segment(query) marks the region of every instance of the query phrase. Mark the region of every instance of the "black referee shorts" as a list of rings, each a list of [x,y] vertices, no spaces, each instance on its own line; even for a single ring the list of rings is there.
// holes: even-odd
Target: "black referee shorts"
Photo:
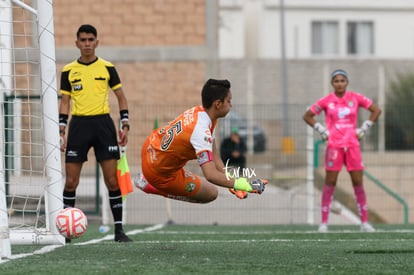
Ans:
[[[72,116],[69,126],[67,141],[67,146],[65,156],[65,162],[74,162],[78,163],[87,161],[88,150],[93,146],[97,162],[98,161],[113,159],[119,159],[120,155],[117,137],[116,129],[113,121],[109,114],[104,115],[92,116]]]

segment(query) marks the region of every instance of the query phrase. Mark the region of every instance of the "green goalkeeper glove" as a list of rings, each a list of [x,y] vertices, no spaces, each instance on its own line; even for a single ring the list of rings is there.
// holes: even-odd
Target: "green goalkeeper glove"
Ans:
[[[248,182],[246,178],[239,178],[235,180],[233,188],[234,190],[239,191],[237,190],[246,191],[252,193],[256,193],[261,194],[264,190],[267,183],[267,181],[265,180],[258,179],[251,181],[253,182]]]

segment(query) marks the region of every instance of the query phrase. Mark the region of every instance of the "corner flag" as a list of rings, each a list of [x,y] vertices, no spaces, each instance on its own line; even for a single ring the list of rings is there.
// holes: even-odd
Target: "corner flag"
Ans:
[[[122,196],[124,197],[126,195],[131,192],[133,192],[133,187],[131,178],[128,164],[125,151],[123,152],[119,161],[118,160],[117,168],[117,172],[118,184],[120,188]]]

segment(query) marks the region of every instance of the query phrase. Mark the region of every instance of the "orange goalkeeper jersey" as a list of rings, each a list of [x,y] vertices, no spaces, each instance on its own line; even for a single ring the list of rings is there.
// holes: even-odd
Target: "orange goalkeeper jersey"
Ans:
[[[217,122],[212,122],[210,118],[202,106],[196,106],[186,111],[166,126],[154,130],[148,138],[150,140],[144,144],[148,144],[147,148],[143,148],[144,153],[148,156],[142,160],[147,162],[153,171],[165,175],[174,172],[183,167],[189,160],[196,159],[199,154],[205,151],[213,151],[212,147],[215,136],[214,128]]]

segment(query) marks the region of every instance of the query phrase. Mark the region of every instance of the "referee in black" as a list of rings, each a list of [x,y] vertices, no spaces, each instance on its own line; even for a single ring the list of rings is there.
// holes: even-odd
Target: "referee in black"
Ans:
[[[95,50],[98,46],[97,31],[92,25],[81,25],[77,32],[76,46],[80,51],[81,56],[76,60],[64,66],[61,75],[61,86],[60,91],[62,95],[59,112],[59,123],[61,142],[61,151],[65,153],[65,163],[66,177],[63,198],[64,208],[75,206],[76,196],[76,190],[79,183],[82,166],[87,159],[88,150],[93,146],[96,158],[102,169],[105,183],[109,193],[109,200],[115,226],[115,242],[128,242],[133,241],[123,232],[122,219],[123,210],[121,193],[117,179],[117,161],[120,157],[116,128],[110,114],[108,95],[109,87],[115,93],[118,102],[122,126],[119,144],[123,146],[127,145],[129,128],[128,117],[128,107],[127,100],[124,94],[119,76],[113,64],[95,55]],[[71,118],[67,135],[67,140],[65,139],[66,129],[70,107],[71,109]]]

